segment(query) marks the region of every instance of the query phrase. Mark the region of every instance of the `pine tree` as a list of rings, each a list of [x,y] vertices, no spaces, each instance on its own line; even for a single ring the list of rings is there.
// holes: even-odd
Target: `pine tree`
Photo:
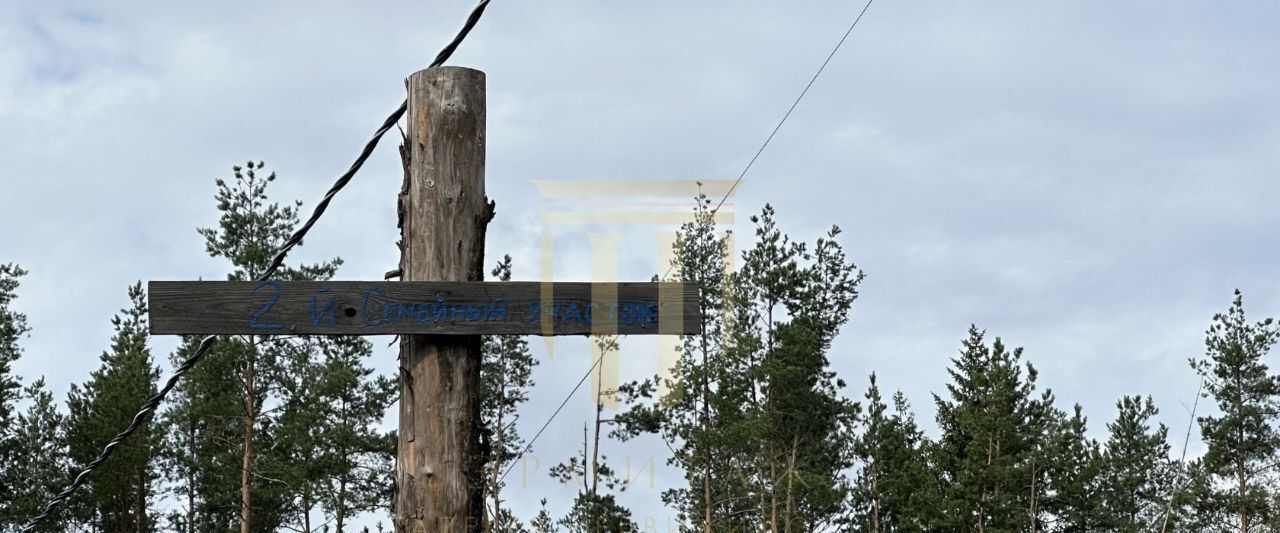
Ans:
[[[272,380],[287,363],[279,360],[282,354],[299,357],[307,364],[315,364],[317,347],[307,340],[252,336],[220,339],[175,392],[176,397],[165,417],[174,428],[166,448],[169,462],[177,467],[173,481],[184,511],[173,517],[189,533],[220,533],[238,528],[241,532],[274,530],[290,516],[298,517],[299,488],[291,484],[284,474],[297,474],[286,452],[291,447],[297,453],[298,440],[282,433],[272,416],[288,399],[271,396],[288,387]],[[253,280],[266,271],[274,255],[299,223],[299,201],[285,206],[270,201],[266,191],[277,175],[263,175],[263,162],[252,162],[232,168],[234,180],[217,179],[215,198],[220,215],[217,227],[198,229],[210,256],[228,260],[231,271],[226,278],[235,281]],[[282,266],[273,278],[288,280],[325,280],[331,278],[342,261],[335,259],[311,265]],[[177,362],[192,352],[191,339],[173,358]],[[307,346],[299,356],[297,344]]]
[[[709,201],[700,194],[693,223],[684,225],[676,243],[674,264],[682,281],[700,286],[703,332],[684,338],[684,353],[674,371],[669,395],[653,403],[632,405],[617,417],[620,437],[630,438],[643,433],[660,433],[673,447],[672,463],[685,470],[687,486],[664,492],[663,501],[676,508],[684,531],[746,530],[761,527],[773,532],[817,530],[837,523],[845,513],[855,409],[838,391],[845,385],[830,371],[826,353],[848,314],[863,276],[835,240],[841,231],[835,227],[810,250],[779,231],[771,205],[751,220],[756,224],[755,243],[743,253],[741,273],[729,274],[727,235],[717,235]],[[625,389],[639,396],[651,396],[654,382],[629,384]]]
[[[554,533],[556,530],[555,522],[552,518],[546,506],[547,501],[545,498],[541,500],[541,506],[539,512],[530,522],[531,533]]]
[[[699,312],[703,319],[700,334],[683,337],[681,356],[671,372],[672,379],[664,384],[670,392],[655,404],[638,400],[653,397],[657,380],[625,384],[621,388],[625,396],[632,398],[627,409],[616,416],[618,437],[628,439],[646,433],[658,433],[674,446],[670,463],[684,471],[687,485],[664,491],[662,500],[676,510],[685,531],[740,530],[752,522],[758,510],[743,483],[744,452],[741,442],[735,442],[730,427],[744,422],[748,383],[744,368],[731,366],[725,356],[728,312],[726,304],[729,233],[718,234],[710,199],[700,193],[695,199],[694,220],[682,226],[673,248],[672,270],[677,280],[699,287]]]
[[[1101,449],[1097,441],[1087,437],[1087,420],[1080,405],[1076,403],[1071,417],[1057,416],[1053,422],[1048,444],[1052,460],[1049,467],[1049,491],[1053,496],[1046,500],[1044,508],[1047,514],[1053,517],[1051,530],[1062,533],[1085,533],[1098,531],[1103,523],[1101,497],[1103,462]]]
[[[46,388],[43,377],[34,382],[24,390],[24,396],[30,403],[28,409],[18,416],[14,430],[15,457],[8,467],[14,479],[21,482],[14,485],[15,494],[13,500],[6,506],[0,527],[0,532],[14,532],[26,521],[44,511],[45,507],[69,480],[65,428],[65,416],[58,411],[53,396]],[[36,532],[58,532],[67,530],[63,510],[58,510],[38,526]]]
[[[111,319],[115,330],[110,351],[103,352],[101,367],[93,372],[86,383],[72,386],[68,396],[67,438],[70,458],[77,470],[94,460],[120,429],[128,426],[145,401],[156,392],[159,372],[153,363],[148,343],[147,308],[144,293],[140,281],[127,290],[132,305]],[[159,476],[156,464],[164,428],[149,419],[124,443],[116,447],[112,456],[96,470],[87,483],[88,487],[75,502],[78,521],[97,531],[141,533],[153,529],[156,518],[153,513],[155,482]]]
[[[217,347],[191,370],[170,396],[163,416],[168,429],[163,450],[165,469],[177,507],[169,516],[169,526],[173,531],[183,533],[224,533],[236,529],[238,521],[239,453],[235,438],[242,409],[235,380],[236,360],[224,347]],[[187,337],[170,358],[175,367],[194,353],[200,339]]]
[[[580,488],[568,513],[557,522],[571,533],[639,533],[639,527],[632,518],[630,510],[618,503],[614,491],[621,493],[626,490],[627,480],[620,478],[608,464],[606,456],[601,453],[602,430],[607,422],[602,417],[606,397],[618,395],[619,391],[600,388],[596,391],[594,424],[588,423],[583,426],[583,446],[579,454],[551,468],[548,474],[565,484],[580,483]],[[602,357],[618,350],[618,336],[594,337]],[[602,371],[604,365],[596,365]]]
[[[1214,478],[1206,469],[1202,458],[1186,462],[1179,466],[1176,476],[1175,488],[1170,501],[1166,503],[1165,516],[1161,516],[1159,532],[1164,533],[1198,533],[1224,531],[1238,531],[1228,525],[1231,519],[1230,513],[1222,506],[1214,482]]]
[[[774,209],[768,205],[751,221],[756,224],[754,245],[744,252],[741,271],[730,278],[733,312],[731,346],[727,355],[747,378],[747,415],[740,429],[754,428],[755,438],[744,441],[756,448],[748,451],[761,520],[773,532],[809,531],[828,527],[845,515],[844,505],[850,487],[846,472],[853,465],[852,448],[855,409],[839,392],[845,385],[830,370],[826,352],[846,320],[864,275],[849,261],[836,239],[841,230],[833,227],[809,252],[803,243],[793,241],[776,226]]]
[[[892,413],[882,398],[873,373],[866,396],[867,406],[858,418],[861,432],[852,448],[860,464],[850,497],[851,523],[847,525],[854,530],[872,533],[889,532],[926,532],[937,518],[931,514],[939,507],[939,487],[927,461],[931,443],[917,426],[906,399],[901,393],[894,393]]]
[[[217,180],[218,191],[215,197],[221,214],[217,228],[199,228],[198,233],[205,238],[206,248],[210,256],[226,258],[233,268],[229,280],[253,280],[265,272],[275,253],[298,225],[299,200],[289,207],[269,202],[267,188],[276,178],[276,173],[260,176],[265,163],[249,161],[245,168],[233,167],[234,183]],[[240,392],[241,420],[236,437],[241,442],[239,515],[240,533],[273,529],[283,518],[288,486],[262,478],[254,479],[254,471],[281,469],[270,456],[259,458],[255,456],[255,442],[266,444],[275,437],[270,431],[271,421],[262,417],[264,408],[269,402],[270,381],[263,374],[273,366],[278,342],[269,337],[249,336],[242,339],[227,339],[220,343],[219,353],[209,355],[233,358],[238,370],[236,388]],[[276,278],[296,280],[329,279],[341,262],[336,259],[328,262],[295,268],[283,267],[276,274]],[[260,502],[254,503],[254,489],[259,489]],[[259,450],[274,450],[268,446],[259,446]]]
[[[1148,530],[1162,519],[1165,506],[1172,494],[1173,466],[1169,458],[1170,446],[1167,441],[1167,428],[1162,424],[1152,428],[1151,423],[1158,412],[1151,398],[1131,397],[1125,396],[1117,403],[1118,413],[1116,420],[1108,425],[1109,436],[1103,457],[1104,469],[1101,489],[1103,528],[1120,533],[1135,533]]]
[[[672,491],[666,499],[680,498],[684,503],[681,524],[700,519],[704,533],[711,531],[715,525],[730,527],[733,522],[725,513],[733,513],[734,504],[723,505],[729,493],[713,479],[726,463],[716,464],[715,450],[720,447],[715,429],[720,423],[735,417],[736,406],[724,405],[725,397],[713,384],[717,374],[724,374],[715,360],[724,348],[724,314],[729,234],[716,235],[714,213],[705,195],[698,194],[694,221],[683,226],[674,246],[674,264],[682,281],[700,287],[699,312],[703,318],[699,335],[685,339],[683,353],[676,372],[682,372],[679,385],[669,384],[669,388],[677,391],[665,405],[668,419],[668,434],[672,437],[679,436],[684,443],[673,459],[685,466],[689,488]]]
[[[1280,409],[1280,380],[1271,374],[1262,359],[1280,336],[1280,332],[1270,318],[1254,324],[1246,322],[1241,293],[1237,289],[1231,308],[1225,313],[1217,314],[1206,334],[1205,359],[1191,361],[1191,365],[1205,380],[1206,397],[1215,398],[1220,415],[1199,417],[1200,430],[1208,449],[1203,459],[1203,467],[1222,487],[1212,493],[1213,511],[1229,516],[1231,530],[1243,533],[1261,530],[1264,521],[1272,512],[1271,492],[1276,488],[1270,481],[1280,445],[1280,435],[1276,431],[1277,415]]]
[[[270,468],[263,475],[280,481],[289,487],[289,500],[282,510],[281,528],[304,532],[316,530],[323,491],[322,479],[334,468],[319,456],[321,445],[320,431],[327,406],[320,401],[321,365],[316,362],[315,354],[321,351],[318,338],[293,338],[286,342],[273,343],[271,349],[274,363],[269,369],[273,392],[278,403],[273,421],[274,447],[261,456],[260,468]]]
[[[530,351],[527,341],[518,335],[484,336],[482,343],[481,386],[481,424],[487,437],[489,454],[485,459],[485,482],[481,498],[490,500],[492,504],[485,504],[484,530],[505,533],[513,533],[523,528],[504,505],[501,496],[502,483],[501,476],[511,462],[517,459],[524,448],[524,442],[516,428],[520,406],[528,400],[528,392],[533,386],[532,371],[537,362]],[[490,274],[499,281],[508,282],[512,278],[512,259],[508,254],[497,265]]]
[[[11,506],[21,481],[12,468],[18,452],[13,432],[16,406],[21,390],[21,381],[14,373],[13,364],[23,355],[18,341],[29,332],[25,316],[12,308],[20,278],[28,273],[14,264],[0,264],[0,523],[13,523],[22,519]]]
[[[379,509],[390,509],[393,466],[396,439],[394,433],[383,433],[376,430],[396,390],[396,383],[384,376],[378,376],[362,362],[371,355],[372,345],[361,337],[332,337],[324,343],[324,360],[321,367],[316,399],[323,414],[316,429],[320,442],[319,456],[311,459],[322,465],[322,477],[317,479],[326,513],[332,519],[336,533],[343,533],[345,525],[358,514]]]
[[[1023,515],[1030,533],[1046,532],[1048,518],[1045,507],[1052,505],[1050,490],[1051,474],[1056,466],[1056,451],[1052,446],[1056,429],[1066,417],[1065,413],[1055,407],[1055,398],[1051,391],[1046,390],[1041,396],[1029,402],[1027,414],[1027,439],[1030,449],[1026,459],[1024,482],[1020,488],[1025,500],[1023,507]],[[1028,375],[1035,376],[1035,370],[1028,366]]]
[[[1037,469],[1046,469],[1048,456],[1043,439],[1046,414],[1051,412],[1051,396],[1034,397],[1036,373],[1031,365],[1026,365],[1026,375],[1022,375],[1021,348],[1007,350],[999,338],[987,347],[982,330],[971,327],[960,356],[953,361],[947,399],[935,395],[938,425],[942,432],[935,458],[945,490],[944,514],[947,520],[941,527],[950,530],[970,530],[982,532],[1042,530],[1044,487]]]

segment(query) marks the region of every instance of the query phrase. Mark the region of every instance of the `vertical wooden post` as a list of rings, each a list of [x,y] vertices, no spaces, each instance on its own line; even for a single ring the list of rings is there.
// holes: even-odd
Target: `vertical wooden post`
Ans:
[[[485,73],[460,67],[437,67],[417,72],[408,79],[407,134],[401,153],[405,168],[405,183],[400,195],[401,266],[403,281],[478,281],[483,279],[485,231],[495,208],[485,197],[484,176],[485,136]],[[483,504],[479,495],[482,462],[479,418],[480,336],[413,335],[400,338],[401,388],[394,530],[399,533],[474,532],[480,522]]]

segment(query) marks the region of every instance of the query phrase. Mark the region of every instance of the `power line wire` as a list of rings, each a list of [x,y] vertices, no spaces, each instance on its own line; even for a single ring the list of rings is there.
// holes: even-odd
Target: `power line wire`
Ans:
[[[864,7],[818,69],[805,87],[761,146],[737,178],[729,190],[712,212],[714,214],[723,205],[725,201],[735,190],[750,169],[775,136],[822,73],[855,28],[874,0],[868,0]]]
[[[733,192],[775,136],[822,73],[865,14],[874,0],[869,0],[860,12],[815,73],[808,83],[734,182],[730,189],[711,212],[713,216],[723,205],[727,199]],[[499,480],[503,480],[515,465],[532,447],[534,443],[561,411],[594,370],[601,360],[597,360],[573,389],[569,393],[540,429],[521,452],[513,460]],[[675,266],[673,262],[661,278],[666,278]]]
[[[530,451],[534,443],[562,410],[590,376],[591,374],[602,361],[606,353],[602,353],[600,356],[565,398],[555,411],[547,420],[526,446],[512,461],[499,479],[499,482],[503,481],[521,458]]]
[[[711,212],[713,217],[726,201],[728,197],[732,195],[743,179],[776,135],[823,72],[835,55],[851,34],[865,14],[874,0],[869,0],[831,51],[805,87],[775,127],[732,184],[730,188]],[[675,265],[673,262],[661,278],[669,276]]]
[[[97,458],[84,467],[72,482],[50,501],[41,513],[24,525],[20,532],[28,533],[45,520],[83,484],[89,475],[109,458],[120,445],[141,427],[154,412],[165,397],[190,370],[205,356],[216,340],[217,335],[210,335],[203,338],[194,353],[180,364],[162,388],[155,394],[148,398],[127,427],[108,442]],[[268,267],[256,280],[263,281],[275,274],[289,252],[296,247],[324,213],[333,197],[346,186],[370,156],[385,133],[398,122],[407,110],[407,98],[384,122],[371,138],[348,170],[340,176],[314,209],[306,223],[293,233],[277,252]],[[460,31],[451,42],[444,47],[429,67],[438,67],[448,60],[479,20],[491,0],[482,0],[473,10]]]

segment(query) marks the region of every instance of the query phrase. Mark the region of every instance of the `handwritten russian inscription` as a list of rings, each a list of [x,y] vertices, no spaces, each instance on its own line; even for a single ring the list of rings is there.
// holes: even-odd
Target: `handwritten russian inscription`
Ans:
[[[534,282],[263,282],[150,282],[153,334],[345,334],[368,335],[397,334],[502,334],[567,335],[616,332],[623,334],[686,334],[698,331],[697,290],[680,284],[646,283],[554,283],[551,298],[542,298],[542,284]],[[595,298],[595,294],[609,295],[609,299]]]

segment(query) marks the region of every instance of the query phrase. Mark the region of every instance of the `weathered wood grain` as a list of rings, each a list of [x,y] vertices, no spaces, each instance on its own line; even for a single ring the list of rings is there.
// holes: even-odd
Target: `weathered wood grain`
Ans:
[[[156,334],[259,334],[264,335],[337,334],[360,335],[425,334],[475,335],[482,334],[556,335],[583,335],[603,331],[616,331],[623,335],[694,334],[699,331],[698,294],[694,286],[677,283],[602,283],[568,282],[551,284],[550,300],[544,300],[542,282],[368,282],[346,281],[316,282],[218,282],[154,281],[149,283],[151,333]]]
[[[399,197],[402,281],[482,281],[486,229],[495,212],[485,196],[486,79],[482,71],[446,66],[419,71],[408,78],[407,135],[401,150],[406,180]],[[481,339],[476,335],[407,335],[400,337],[400,390],[396,488],[393,522],[396,533],[418,533],[423,531],[476,532],[483,512],[480,412]]]

